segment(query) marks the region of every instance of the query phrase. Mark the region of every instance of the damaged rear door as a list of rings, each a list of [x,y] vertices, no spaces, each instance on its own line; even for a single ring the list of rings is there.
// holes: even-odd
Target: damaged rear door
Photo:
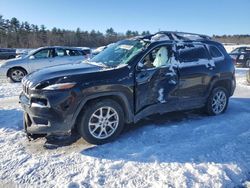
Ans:
[[[181,109],[188,109],[196,107],[202,106],[206,100],[207,93],[209,85],[211,79],[214,74],[214,70],[215,66],[214,61],[210,57],[207,49],[204,44],[197,43],[186,43],[182,44],[177,44],[177,50],[180,64],[179,67],[179,88],[177,94],[179,98]]]
[[[178,99],[176,95],[176,91],[178,87],[179,80],[178,71],[178,63],[176,60],[176,54],[174,50],[172,44],[166,44],[164,45],[160,45],[154,48],[146,54],[138,64],[136,74],[135,80],[136,84],[135,89],[135,100],[136,102],[135,107],[136,113],[143,113],[143,117],[153,113],[163,113],[169,111],[178,107]]]

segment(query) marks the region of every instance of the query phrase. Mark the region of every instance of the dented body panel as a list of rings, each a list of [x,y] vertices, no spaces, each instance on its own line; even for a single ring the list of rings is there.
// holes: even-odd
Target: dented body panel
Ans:
[[[133,123],[151,114],[190,109],[204,106],[211,91],[216,84],[221,84],[226,87],[231,96],[234,92],[235,86],[234,67],[230,58],[221,44],[210,40],[192,41],[182,41],[172,40],[169,35],[170,40],[161,40],[161,34],[156,37],[142,50],[138,52],[125,64],[112,67],[101,66],[93,62],[88,62],[79,64],[58,66],[40,70],[25,77],[22,82],[23,86],[23,91],[20,97],[20,102],[24,110],[24,120],[25,130],[30,134],[44,134],[67,132],[71,131],[77,123],[80,112],[87,108],[90,101],[97,100],[104,98],[110,98],[117,101],[123,109],[126,123]],[[60,83],[75,83],[74,87],[62,90],[46,90],[47,85],[48,86]],[[209,47],[215,46],[221,55],[218,57],[213,57]],[[190,56],[198,51],[204,55],[204,57],[198,58]],[[129,50],[131,46],[122,44],[122,50]],[[162,60],[166,61],[166,56],[168,62],[162,62]]]

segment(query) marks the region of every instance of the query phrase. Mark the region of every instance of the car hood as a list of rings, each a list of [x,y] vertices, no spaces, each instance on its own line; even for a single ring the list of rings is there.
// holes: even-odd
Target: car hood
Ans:
[[[23,80],[23,82],[29,82],[31,87],[33,87],[37,85],[39,83],[44,82],[42,81],[52,80],[56,78],[60,78],[82,74],[90,73],[95,72],[101,71],[104,69],[103,67],[87,63],[80,63],[78,64],[71,64],[61,65],[45,68],[34,72],[26,76]]]
[[[23,62],[23,58],[13,58],[15,59],[5,60],[1,62],[0,63],[1,67],[9,67],[15,65],[19,65],[19,63]]]

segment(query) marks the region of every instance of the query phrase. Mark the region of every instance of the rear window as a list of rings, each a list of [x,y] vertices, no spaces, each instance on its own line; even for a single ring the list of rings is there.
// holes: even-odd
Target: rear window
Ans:
[[[190,62],[199,61],[201,59],[208,59],[208,55],[206,50],[204,46],[202,45],[184,44],[186,45],[180,46],[177,48],[179,52],[179,58],[180,62]]]
[[[217,47],[213,46],[209,46],[209,50],[212,57],[215,58],[219,57],[223,57],[223,55],[219,50]]]

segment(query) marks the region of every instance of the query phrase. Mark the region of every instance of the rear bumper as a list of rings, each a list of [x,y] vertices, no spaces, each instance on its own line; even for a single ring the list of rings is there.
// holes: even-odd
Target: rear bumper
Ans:
[[[65,133],[70,132],[74,124],[73,117],[73,112],[72,107],[74,106],[72,101],[72,97],[69,92],[59,92],[53,95],[43,96],[35,96],[37,95],[28,96],[22,92],[19,98],[19,101],[24,111],[24,127],[25,131],[29,134],[48,134]],[[41,101],[34,101],[41,98],[44,102],[43,104]]]
[[[236,88],[236,80],[234,75],[233,78],[231,82],[232,82],[231,85],[231,91],[230,96],[232,96],[233,95]]]

